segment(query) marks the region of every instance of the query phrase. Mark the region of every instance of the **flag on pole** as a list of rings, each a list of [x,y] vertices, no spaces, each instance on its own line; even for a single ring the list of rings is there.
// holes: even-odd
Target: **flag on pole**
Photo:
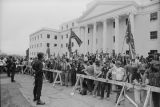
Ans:
[[[132,59],[135,59],[136,54],[135,49],[134,39],[131,31],[131,26],[129,18],[128,19],[127,28],[126,33],[126,37],[125,35],[126,39],[126,43],[130,46],[129,47],[130,54]]]
[[[70,35],[68,48],[69,52],[71,53],[72,50],[71,49],[72,45],[71,47],[71,40],[72,38],[75,39],[79,46],[81,46],[82,42],[80,38],[76,35],[74,31],[73,32],[71,28],[71,35]]]
[[[69,39],[68,50],[70,54],[72,50],[71,47],[71,35]]]
[[[82,42],[80,38],[76,35],[74,31],[73,32],[71,28],[71,34],[70,38],[71,38],[75,39],[79,46],[81,46]]]

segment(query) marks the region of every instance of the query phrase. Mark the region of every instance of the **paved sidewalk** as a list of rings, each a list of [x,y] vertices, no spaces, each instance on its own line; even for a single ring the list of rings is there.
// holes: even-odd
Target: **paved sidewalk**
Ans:
[[[57,85],[55,86],[57,87],[53,87],[53,84],[46,81],[43,82],[42,95],[41,99],[47,103],[43,106],[37,106],[35,102],[33,102],[33,84],[34,78],[31,76],[27,75],[17,74],[15,78],[17,82],[21,85],[20,89],[23,95],[28,101],[32,106],[41,107],[115,107],[115,93],[113,93],[112,92],[110,101],[105,100],[107,99],[100,100],[98,97],[94,98],[93,96],[89,95],[82,96],[77,93],[73,96],[70,95],[71,92],[73,87],[68,87]],[[119,107],[133,107],[133,105],[126,100],[124,103],[123,101]]]
[[[11,83],[11,79],[4,74],[0,74],[0,90],[1,98],[0,96],[1,104],[0,106],[3,107],[32,107],[31,105],[25,98],[22,94],[20,90],[18,89],[21,87],[19,83],[15,82],[16,83]]]

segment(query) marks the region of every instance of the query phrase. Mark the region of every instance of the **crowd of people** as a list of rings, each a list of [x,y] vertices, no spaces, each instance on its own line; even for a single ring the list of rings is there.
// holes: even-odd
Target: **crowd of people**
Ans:
[[[49,69],[52,69],[62,71],[61,75],[62,81],[62,85],[67,87],[70,86],[74,86],[76,82],[76,74],[82,74],[96,77],[97,78],[101,78],[118,81],[128,82],[132,84],[145,87],[146,85],[150,85],[158,87],[160,87],[160,83],[158,78],[160,78],[160,61],[159,56],[158,54],[150,55],[146,58],[142,57],[144,56],[138,57],[138,55],[135,59],[131,59],[128,55],[122,56],[120,55],[116,56],[112,56],[108,54],[99,54],[78,55],[74,55],[70,58],[65,57],[67,56],[58,57],[52,58],[54,59],[49,59],[44,62],[44,66]],[[81,77],[80,83],[81,81],[81,86],[79,92],[83,95],[88,95],[86,94],[92,95],[95,97],[99,96],[102,100],[105,96],[109,101],[111,91],[117,90],[116,91],[117,94],[115,102],[117,103],[118,97],[119,97],[122,86],[116,86],[112,84],[97,81],[88,79],[82,79]],[[144,101],[144,99],[146,95],[146,91],[144,90],[138,89],[134,89],[134,93],[135,101],[140,107]],[[159,101],[160,103],[160,94],[155,92],[153,92],[153,102],[155,106],[155,107],[159,107],[160,106]],[[44,72],[47,78],[52,83],[55,79],[56,73],[50,72]],[[153,82],[151,75],[152,74],[153,76],[154,72],[157,78]],[[106,97],[105,95],[106,92]]]
[[[22,64],[23,60],[23,58],[19,58],[11,56],[7,56],[9,57],[0,57],[0,73],[6,72],[8,77],[11,77],[11,82],[15,82],[14,77],[15,73],[17,72],[17,68],[16,65],[21,64]]]
[[[145,58],[142,56],[138,56],[134,59],[131,59],[129,55],[119,55],[121,54],[117,55],[118,56],[101,53],[97,54],[77,55],[72,55],[72,57],[68,58],[65,55],[61,57],[60,56],[52,58],[45,60],[42,61],[45,68],[50,69],[62,71],[61,75],[62,81],[62,85],[67,87],[70,86],[74,86],[76,82],[76,74],[82,74],[96,77],[97,78],[101,78],[118,81],[131,83],[132,84],[144,87],[147,85],[151,85],[153,86],[160,87],[160,55],[156,54],[150,55],[149,56]],[[90,94],[88,95],[93,95],[93,97],[95,97],[99,96],[100,99],[107,98],[107,100],[110,100],[110,97],[111,91],[116,91],[117,94],[115,102],[117,103],[118,98],[120,94],[121,88],[123,87],[118,85],[116,86],[112,84],[98,81],[89,79],[82,79],[82,77],[80,81],[81,85],[80,90],[79,89],[80,94],[85,95]],[[134,93],[135,101],[139,106],[140,107],[144,101],[144,96],[146,96],[146,91],[144,90],[138,89],[134,89]],[[24,62],[21,60],[16,61],[13,57],[9,57],[6,61],[7,72],[9,77],[9,73],[8,71],[12,72],[15,70],[15,66],[13,63],[19,62],[20,65]],[[154,107],[160,107],[160,93],[154,92],[153,91],[152,96]],[[56,73],[52,72],[44,72],[44,73],[49,81],[50,82],[54,82],[56,75]],[[37,63],[38,58],[36,58],[31,62],[31,66],[34,68],[33,66],[36,61]],[[11,81],[14,81],[14,78],[12,78]],[[12,75],[14,74],[13,72]],[[156,75],[155,77],[153,76]]]

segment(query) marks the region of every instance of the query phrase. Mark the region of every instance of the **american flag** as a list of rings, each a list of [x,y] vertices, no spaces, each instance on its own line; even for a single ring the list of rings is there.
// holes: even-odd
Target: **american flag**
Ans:
[[[71,40],[72,38],[75,39],[79,46],[81,46],[82,42],[80,38],[76,35],[74,31],[73,32],[71,28],[71,35],[70,35],[68,48],[69,52],[71,52],[71,46],[72,48],[71,44]]]
[[[129,48],[130,54],[132,59],[135,59],[136,54],[135,49],[134,39],[131,31],[131,26],[129,18],[128,17],[127,27],[126,34],[125,38],[126,36],[126,42],[129,46]]]

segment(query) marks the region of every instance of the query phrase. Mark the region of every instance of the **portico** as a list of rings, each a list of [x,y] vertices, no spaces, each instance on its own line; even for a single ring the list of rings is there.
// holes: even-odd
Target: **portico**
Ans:
[[[136,13],[136,7],[133,5],[127,6],[129,7],[124,7],[124,3],[121,8],[120,4],[119,5],[119,10],[116,6],[114,9],[107,9],[110,11],[106,11],[104,14],[98,15],[97,16],[96,10],[100,8],[101,6],[101,4],[95,4],[95,6],[93,6],[92,10],[86,12],[79,20],[80,32],[82,28],[84,32],[79,34],[82,34],[79,36],[85,35],[83,40],[84,40],[85,45],[83,45],[83,53],[85,53],[86,55],[87,52],[92,53],[101,52],[103,49],[103,52],[113,53],[114,51],[117,55],[119,53],[124,53],[127,49],[128,51],[128,47],[125,43],[124,45],[124,39],[126,31],[128,16],[130,19],[133,36],[134,34],[134,16]],[[113,4],[110,3],[112,2],[106,2],[106,5],[111,5],[114,7]],[[121,9],[121,13],[120,11]]]

